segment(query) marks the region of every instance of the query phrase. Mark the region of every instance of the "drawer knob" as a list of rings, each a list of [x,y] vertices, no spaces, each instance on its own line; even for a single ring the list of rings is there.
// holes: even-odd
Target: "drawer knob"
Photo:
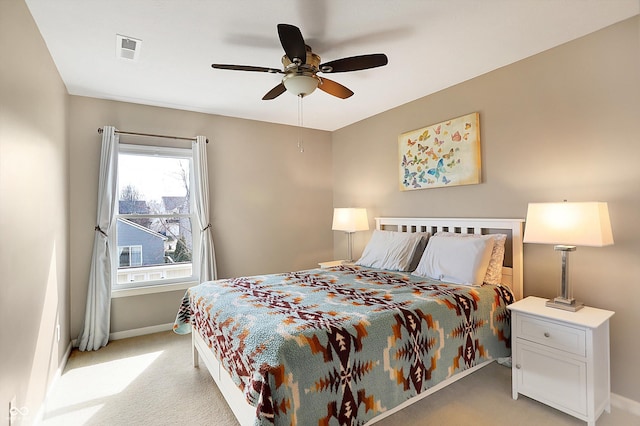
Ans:
[[[521,365],[520,364],[516,364],[516,369],[521,369]]]
[[[544,337],[549,338],[547,337],[551,337],[550,336],[549,332],[545,332],[544,335]]]

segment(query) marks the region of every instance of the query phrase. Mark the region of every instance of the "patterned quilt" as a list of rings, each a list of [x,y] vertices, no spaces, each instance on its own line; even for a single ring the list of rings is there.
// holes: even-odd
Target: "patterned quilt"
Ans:
[[[514,300],[508,287],[487,285],[476,287],[449,285],[403,273],[353,266],[340,266],[334,268],[212,281],[188,289],[182,301],[174,327],[175,333],[186,334],[195,328],[246,396],[247,401],[256,408],[256,425],[360,425],[455,374],[489,359],[510,356],[510,317],[506,305]]]

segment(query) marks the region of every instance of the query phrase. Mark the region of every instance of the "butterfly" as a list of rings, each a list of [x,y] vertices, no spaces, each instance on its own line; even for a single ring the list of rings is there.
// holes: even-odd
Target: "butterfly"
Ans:
[[[437,134],[440,134],[441,129],[441,125],[437,125],[439,126],[435,129],[435,133]]]
[[[452,147],[449,152],[450,153],[444,154],[442,156],[443,158],[448,159],[454,155],[454,150]]]
[[[410,139],[409,138],[407,142],[408,146],[412,146],[415,145],[416,141],[413,141]]]
[[[471,128],[471,124],[469,123],[465,123],[465,130],[469,130],[467,129]]]
[[[405,168],[404,171],[404,178],[403,182],[404,186],[409,186],[411,181],[412,181],[417,173],[418,172],[410,172],[409,169]]]
[[[446,173],[446,169],[444,167],[443,159],[440,159],[437,164],[436,167],[431,169],[427,170],[427,173],[435,177],[437,181],[440,177],[441,172],[442,174]]]
[[[454,160],[456,159],[452,159],[452,161],[447,164],[447,167],[451,168],[457,164],[461,163],[460,162],[460,159]]]
[[[414,178],[412,182],[412,186],[415,188],[421,188],[421,185],[418,184],[415,178]]]
[[[423,145],[418,143],[418,147],[417,148],[419,152],[426,152],[429,148],[429,146]]]
[[[462,138],[462,137],[459,132],[460,131],[456,131],[452,136],[452,140],[455,142],[460,142]]]
[[[404,177],[407,178],[409,177],[412,178],[418,173],[414,172],[410,172],[409,169],[405,168],[404,170],[405,172]]]
[[[406,155],[403,155],[403,159],[401,163],[401,166],[406,167],[406,166],[410,166],[414,164],[413,160],[408,160]]]
[[[429,130],[427,129],[419,136],[418,140],[423,141],[429,138],[430,137]]]
[[[464,140],[468,140],[469,133],[465,133],[463,137]]]
[[[444,142],[444,140],[440,140],[437,138],[435,138],[434,143],[438,146],[442,145]]]
[[[417,177],[419,182],[423,183],[427,183],[427,179],[425,177],[425,171],[423,171],[419,173]]]
[[[447,179],[446,176],[443,176],[442,181],[445,184],[447,184],[451,182],[451,180]]]
[[[431,147],[430,149],[425,152],[425,155],[430,156],[434,161],[438,159],[438,157],[435,153]]]

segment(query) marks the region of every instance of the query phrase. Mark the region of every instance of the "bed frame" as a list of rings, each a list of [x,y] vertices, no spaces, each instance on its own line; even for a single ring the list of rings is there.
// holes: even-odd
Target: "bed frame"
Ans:
[[[505,252],[505,262],[503,266],[503,283],[510,286],[517,300],[523,298],[523,261],[522,240],[524,219],[479,219],[457,218],[397,218],[377,217],[375,221],[377,230],[393,230],[399,232],[430,232],[433,236],[434,232],[444,231],[468,234],[478,234],[501,233],[507,234],[507,242]],[[243,394],[197,332],[193,330],[192,334],[193,352],[193,367],[198,367],[201,358],[241,426],[254,426],[256,409],[247,403]],[[365,424],[369,425],[389,416],[483,367],[494,361],[489,359],[483,363],[459,373],[441,382],[398,406],[383,413]]]

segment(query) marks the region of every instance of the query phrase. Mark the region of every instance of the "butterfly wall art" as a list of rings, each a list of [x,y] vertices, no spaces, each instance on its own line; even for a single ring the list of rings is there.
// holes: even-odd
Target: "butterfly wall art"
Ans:
[[[479,113],[475,112],[470,114],[401,134],[398,138],[399,158],[399,182],[401,191],[461,185],[478,184],[481,179],[481,163]]]

